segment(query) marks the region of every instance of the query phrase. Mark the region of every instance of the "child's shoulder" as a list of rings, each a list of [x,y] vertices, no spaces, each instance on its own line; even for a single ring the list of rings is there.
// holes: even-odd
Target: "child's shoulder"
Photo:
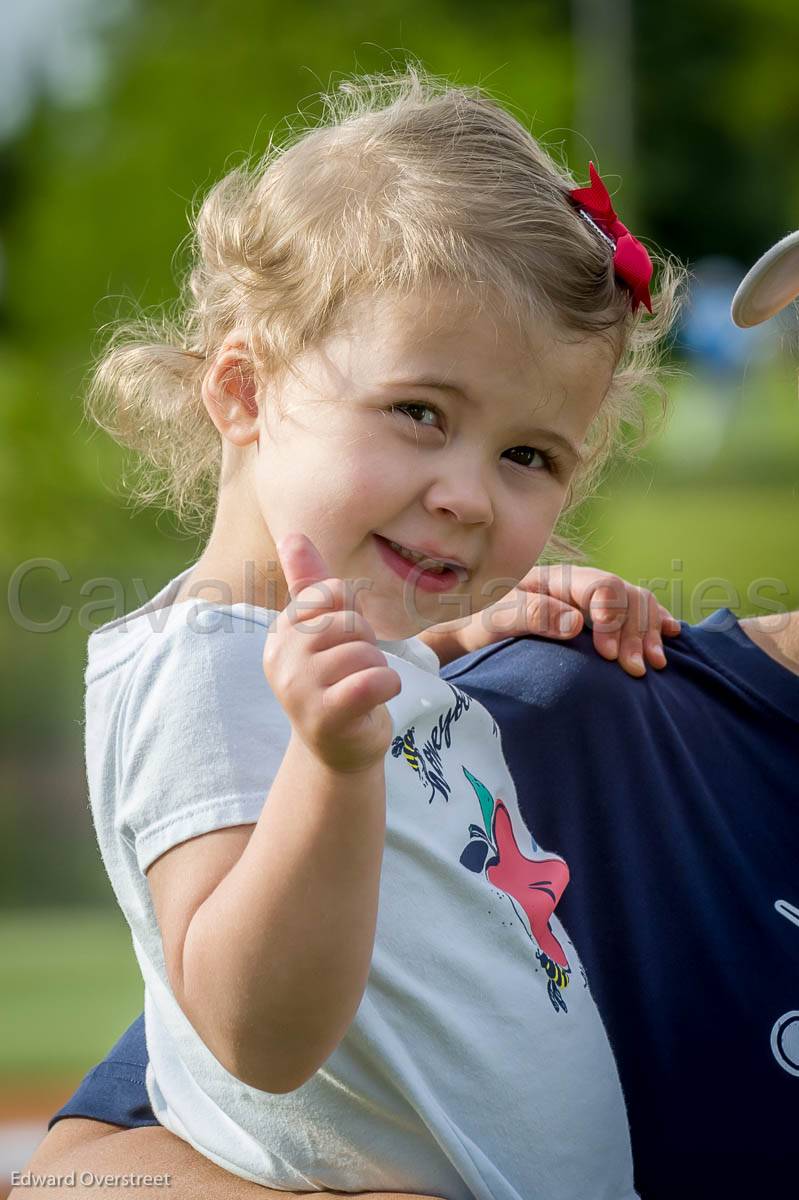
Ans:
[[[238,685],[240,693],[247,685],[258,684],[260,689],[269,690],[262,669],[264,639],[277,613],[249,604],[216,604],[195,597],[174,601],[186,571],[141,606],[98,628],[88,637],[86,685],[111,683],[115,686],[138,679],[144,686],[151,687],[163,680],[181,682],[183,691],[197,693],[198,689]]]
[[[290,725],[263,672],[263,647],[271,617],[268,610],[249,611],[246,605],[215,605],[195,600],[170,605],[171,585],[140,608],[95,631],[89,639],[85,708],[86,763],[93,814],[104,856],[121,873],[133,871],[137,879],[155,859],[180,842],[231,824],[254,824],[289,741]]]

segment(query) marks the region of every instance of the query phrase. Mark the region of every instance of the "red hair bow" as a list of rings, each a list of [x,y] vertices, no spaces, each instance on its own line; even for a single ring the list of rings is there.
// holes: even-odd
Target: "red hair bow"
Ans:
[[[631,290],[632,311],[635,312],[642,302],[651,314],[652,309],[649,285],[653,271],[652,263],[647,251],[619,219],[613,209],[610,196],[592,161],[589,165],[590,187],[572,189],[569,193],[570,198],[577,207],[611,242],[614,248],[613,261],[615,273]]]

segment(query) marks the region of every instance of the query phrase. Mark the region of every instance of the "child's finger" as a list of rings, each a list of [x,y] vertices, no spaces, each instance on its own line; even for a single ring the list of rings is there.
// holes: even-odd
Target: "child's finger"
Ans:
[[[590,613],[594,629],[602,634],[618,634],[628,618],[629,606],[627,587],[623,580],[607,575],[599,585],[592,590],[590,598]]]
[[[660,618],[661,630],[664,636],[678,636],[681,631],[681,622],[676,618],[662,605],[658,605],[658,614]]]
[[[348,719],[354,719],[368,714],[379,705],[385,703],[400,693],[402,685],[398,672],[387,666],[371,666],[349,675],[324,690],[324,703],[327,708],[337,708],[341,711],[346,711]]]
[[[330,573],[322,557],[311,540],[305,534],[292,532],[281,539],[276,548],[282,570],[292,599],[304,588],[328,578]]]
[[[679,624],[657,600],[651,591],[645,588],[640,590],[639,603],[640,631],[642,635],[644,663],[658,669],[664,668],[667,662],[662,639],[675,624],[679,630]]]
[[[315,654],[310,662],[316,682],[322,687],[329,688],[349,676],[373,667],[387,667],[388,663],[384,653],[372,642],[357,641],[338,644]]]
[[[332,647],[358,641],[375,644],[377,640],[374,630],[371,625],[362,614],[346,607],[339,607],[335,611],[319,609],[315,610],[326,618],[320,629],[309,628],[310,623],[306,618],[302,621],[303,631],[309,638],[307,645],[308,651],[313,654],[319,654]],[[338,582],[339,586],[338,595],[346,600],[346,586],[344,581],[326,581],[328,585]]]
[[[611,662],[619,659],[624,628],[629,618],[629,602],[626,585],[622,579],[602,573],[600,585],[592,588],[590,595],[590,609],[594,646],[598,653]]]
[[[601,628],[594,627],[592,634],[592,638],[595,649],[601,656],[610,661],[614,661],[618,658],[620,641],[618,633],[610,633],[602,632]]]
[[[662,625],[661,606],[652,592],[647,588],[640,589],[639,606],[640,631],[642,636],[642,650],[644,666],[649,665],[661,670],[667,664],[662,644]]]
[[[640,589],[639,610],[641,623],[642,645],[645,664],[661,669],[667,665],[662,642],[664,627],[668,628],[664,616],[670,623],[674,619],[657,600],[653,593],[647,589]]]
[[[618,657],[619,665],[630,675],[638,678],[647,672],[643,656],[643,642],[640,636],[622,636],[620,641]]]
[[[582,614],[573,606],[542,593],[532,593],[525,596],[524,615],[524,627],[512,630],[514,634],[521,635],[528,633],[551,638],[568,639],[577,635],[583,624]]]
[[[623,669],[632,676],[639,677],[646,673],[646,664],[644,660],[644,640],[660,623],[655,620],[656,604],[654,596],[648,590],[627,585],[627,598],[628,608],[625,622],[620,634],[618,660]]]
[[[644,639],[644,652],[645,660],[652,666],[657,669],[661,669],[666,666],[667,661],[664,649],[659,635],[655,633],[648,633]]]

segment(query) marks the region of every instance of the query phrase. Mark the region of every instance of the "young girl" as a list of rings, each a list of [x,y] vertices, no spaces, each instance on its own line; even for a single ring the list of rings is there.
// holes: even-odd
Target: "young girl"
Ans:
[[[495,724],[484,708],[438,676],[438,657],[496,637],[486,612],[510,629],[502,604],[544,549],[559,516],[595,475],[650,368],[652,347],[669,325],[674,279],[666,268],[654,320],[640,324],[651,268],[646,253],[616,218],[600,180],[578,191],[515,119],[477,91],[440,86],[414,73],[351,85],[325,124],[217,184],[202,206],[185,313],[168,344],[122,340],[101,361],[91,391],[93,413],[122,441],[151,456],[179,513],[217,487],[214,528],[201,557],[145,606],[92,634],[86,678],[86,751],[91,803],[104,863],[129,924],[144,979],[150,1101],[160,1122],[231,1173],[275,1188],[407,1191],[467,1200],[634,1196],[624,1105],[611,1052],[573,948],[553,912],[569,877],[566,863],[538,847],[522,823]]]

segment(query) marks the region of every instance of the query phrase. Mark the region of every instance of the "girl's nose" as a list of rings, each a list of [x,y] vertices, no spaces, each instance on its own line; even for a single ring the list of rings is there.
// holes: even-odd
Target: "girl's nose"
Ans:
[[[429,512],[436,514],[447,512],[463,524],[491,525],[494,519],[492,499],[484,479],[478,470],[465,472],[461,470],[442,475],[429,487],[425,497],[425,505]]]

